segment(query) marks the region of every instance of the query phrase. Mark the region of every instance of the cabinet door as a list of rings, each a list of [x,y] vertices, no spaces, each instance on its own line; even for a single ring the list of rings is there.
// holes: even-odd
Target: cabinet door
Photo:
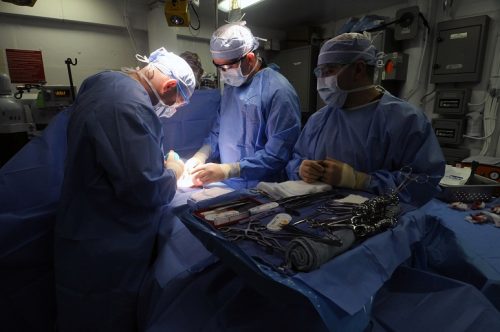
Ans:
[[[290,82],[296,90],[300,100],[301,113],[313,113],[316,109],[316,89],[315,80],[313,72],[313,63],[316,63],[317,59],[317,52],[315,52],[312,46],[305,46],[297,48],[282,50],[270,60],[275,63],[280,67],[280,71]]]

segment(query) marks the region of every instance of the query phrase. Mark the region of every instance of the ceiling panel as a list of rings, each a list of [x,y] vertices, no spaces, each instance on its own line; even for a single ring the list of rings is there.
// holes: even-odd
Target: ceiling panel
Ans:
[[[399,0],[366,0],[362,1],[344,0],[311,0],[307,1],[301,0],[265,0],[255,5],[244,9],[245,16],[244,19],[252,26],[281,30],[297,26],[317,26],[325,23],[352,16],[360,16],[375,10],[398,4],[406,3],[409,1]],[[200,0],[200,5],[197,9],[201,17],[209,17],[215,15],[215,0]],[[159,2],[165,3],[165,0],[128,0],[132,2],[140,2],[150,5]],[[219,11],[219,21],[222,22],[227,18],[227,13]]]
[[[315,26],[347,17],[354,16],[358,16],[371,11],[401,3],[406,3],[406,1],[396,0],[349,1],[318,0],[266,0],[244,10],[246,20],[254,26],[265,27],[275,29],[284,29],[296,26]]]

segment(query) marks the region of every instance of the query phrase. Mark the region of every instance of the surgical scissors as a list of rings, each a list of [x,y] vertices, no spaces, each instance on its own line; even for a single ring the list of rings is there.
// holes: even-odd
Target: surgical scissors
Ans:
[[[430,177],[426,174],[413,174],[413,170],[411,166],[404,166],[400,169],[400,173],[404,178],[404,180],[396,187],[395,192],[398,193],[402,191],[410,182],[414,182],[420,184],[424,184],[428,182]]]

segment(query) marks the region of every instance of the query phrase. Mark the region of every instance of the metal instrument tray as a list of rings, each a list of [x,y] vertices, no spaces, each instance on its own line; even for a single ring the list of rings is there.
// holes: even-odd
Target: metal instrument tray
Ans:
[[[440,184],[441,191],[436,197],[446,202],[456,202],[458,201],[463,202],[484,201],[486,202],[500,195],[500,184],[493,180],[475,174],[470,183],[463,185],[451,186],[453,185],[444,185]]]

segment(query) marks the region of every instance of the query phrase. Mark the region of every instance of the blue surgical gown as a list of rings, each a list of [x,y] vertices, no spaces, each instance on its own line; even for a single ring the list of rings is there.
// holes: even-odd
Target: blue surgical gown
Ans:
[[[300,179],[298,172],[301,162],[306,159],[321,160],[330,157],[351,165],[355,170],[371,174],[371,180],[367,189],[376,194],[382,194],[396,187],[406,178],[400,169],[405,166],[410,166],[414,174],[428,176],[428,181],[424,183],[411,182],[399,195],[402,201],[416,205],[421,205],[430,199],[438,190],[437,185],[444,174],[445,162],[442,152],[430,123],[424,113],[414,106],[386,92],[378,102],[356,110],[348,110],[326,106],[311,116],[306,124],[294,149],[293,156],[287,166],[287,173],[292,180]]]
[[[155,239],[161,215],[161,207],[171,201],[176,191],[176,179],[173,171],[164,168],[162,146],[163,130],[146,91],[137,81],[120,72],[103,72],[90,77],[83,82],[74,104],[67,131],[67,154],[64,179],[55,230],[55,273],[59,331],[134,331],[137,327],[137,299],[141,283],[154,257]]]
[[[191,96],[188,104],[178,109],[176,113],[170,118],[162,117],[160,119],[164,130],[165,136],[164,153],[166,154],[171,149],[178,153],[181,158],[189,158],[203,145],[203,141],[208,135],[216,120],[220,106],[221,93],[219,89],[208,89],[200,90],[196,89]]]
[[[225,163],[240,162],[240,177],[227,180],[228,185],[237,189],[254,187],[259,181],[281,181],[286,179],[284,168],[290,157],[295,143],[300,134],[300,109],[298,97],[294,89],[285,77],[272,68],[268,67],[256,73],[250,81],[239,87],[225,85],[222,97],[220,114],[209,136],[204,143],[210,145],[212,153],[209,160]]]

